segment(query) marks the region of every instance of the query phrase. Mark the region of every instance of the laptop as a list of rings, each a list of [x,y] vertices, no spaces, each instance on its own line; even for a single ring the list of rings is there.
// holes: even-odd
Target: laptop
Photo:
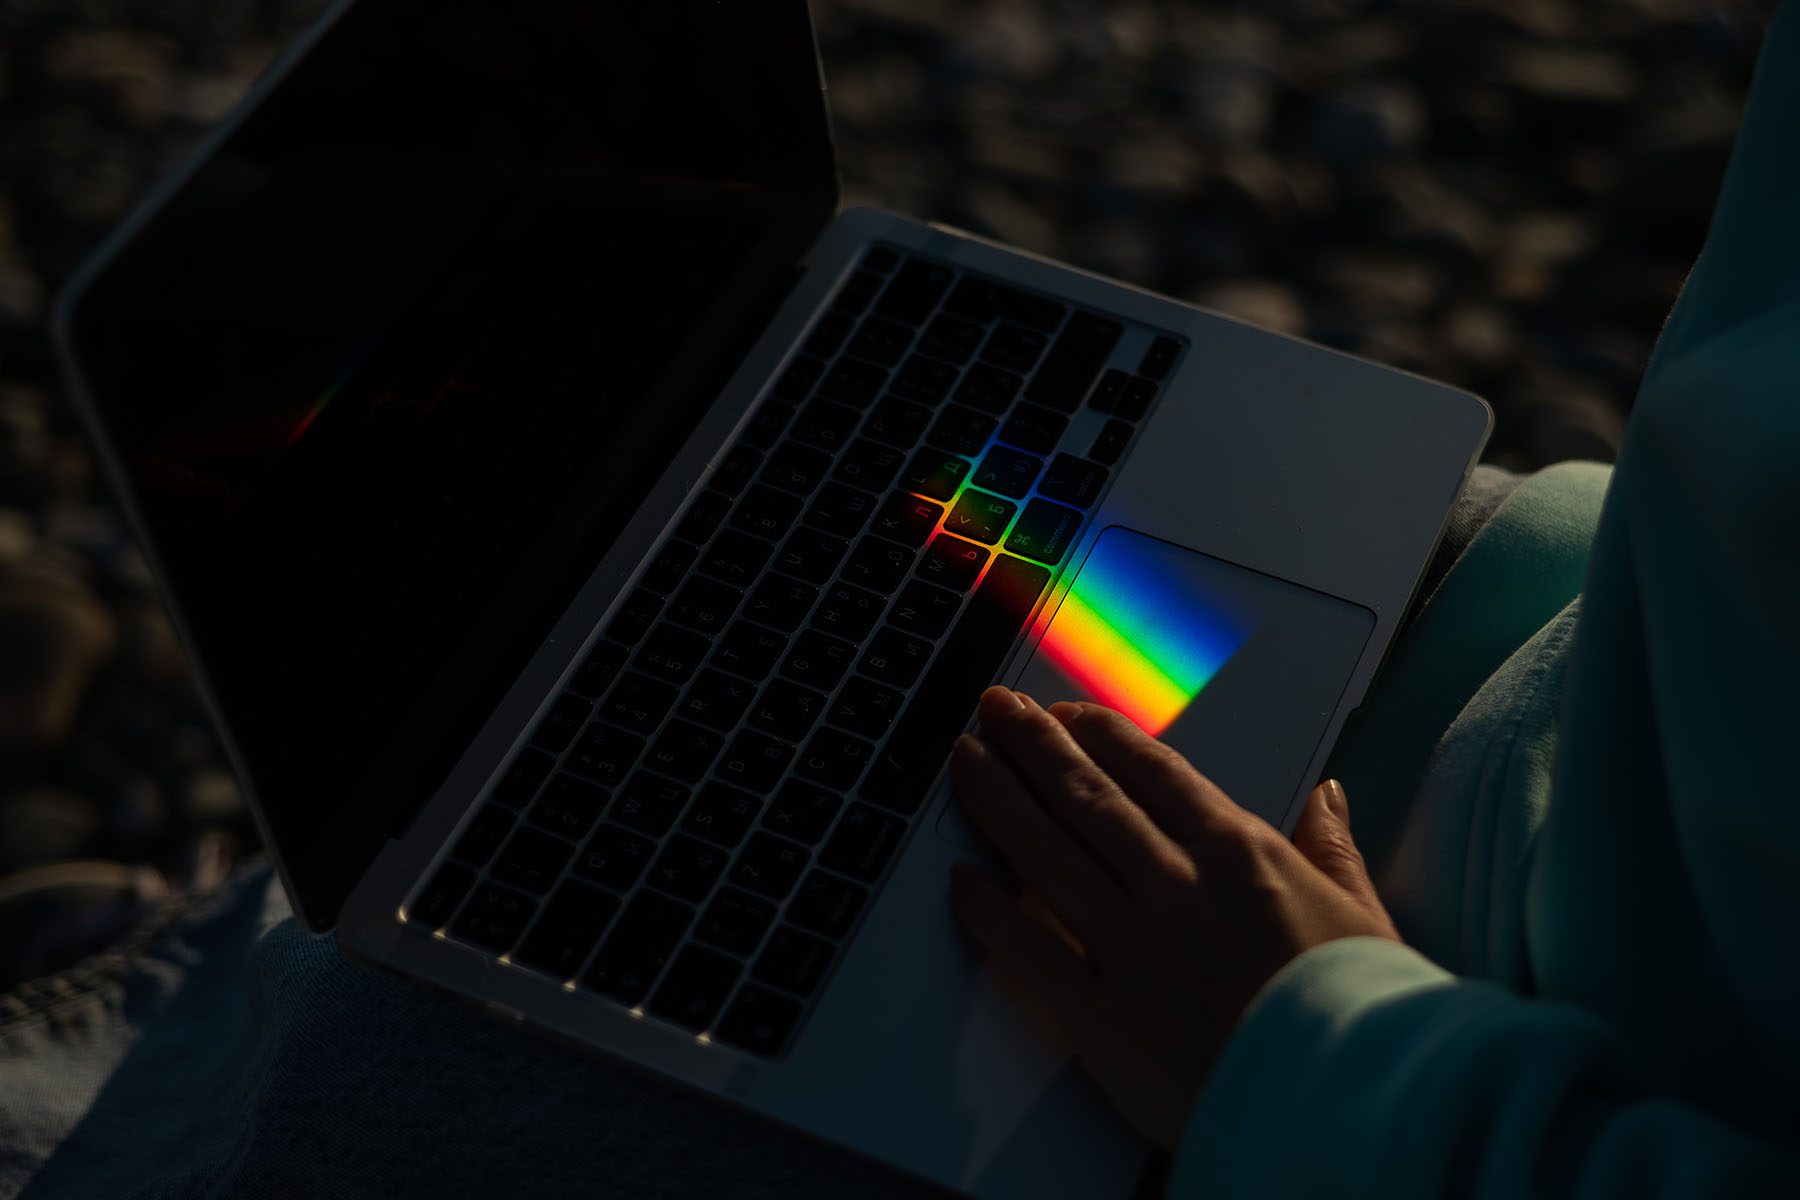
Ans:
[[[952,1189],[990,1197],[1128,1195],[1151,1157],[1065,1056],[1021,1019],[954,925],[945,887],[951,861],[988,853],[958,816],[944,761],[991,682],[1112,704],[1179,747],[1241,803],[1286,831],[1382,659],[1492,419],[1478,398],[940,226],[872,209],[841,211],[820,66],[804,2],[515,5],[490,0],[340,2],[262,79],[245,104],[101,249],[60,306],[58,335],[79,403],[162,587],[298,918],[358,962],[454,993],[497,1017],[652,1072]]]

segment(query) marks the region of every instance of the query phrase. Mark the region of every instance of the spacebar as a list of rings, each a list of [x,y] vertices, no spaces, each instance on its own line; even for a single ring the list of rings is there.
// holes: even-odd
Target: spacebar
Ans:
[[[863,798],[909,816],[918,809],[939,772],[955,737],[963,730],[982,690],[991,682],[1029,617],[1051,574],[1045,567],[1002,554],[989,570],[954,629],[942,643],[937,656],[861,786]]]

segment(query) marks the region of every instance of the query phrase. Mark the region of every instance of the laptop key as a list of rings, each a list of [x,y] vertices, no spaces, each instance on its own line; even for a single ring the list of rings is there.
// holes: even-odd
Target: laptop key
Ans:
[[[800,1002],[767,988],[746,984],[740,990],[717,1027],[716,1036],[720,1041],[762,1056],[775,1056],[786,1042],[803,1009]]]
[[[839,460],[835,474],[839,480],[876,493],[883,491],[890,485],[906,460],[904,451],[864,438],[860,438],[850,444]]]
[[[582,984],[631,1006],[641,1002],[695,915],[690,906],[653,892],[641,891],[634,895],[583,977]]]
[[[694,577],[687,581],[673,599],[668,610],[669,619],[705,634],[715,634],[721,631],[744,596],[741,590],[705,577]]]
[[[842,483],[832,482],[823,487],[805,517],[808,524],[844,538],[854,537],[862,528],[875,508],[876,498],[869,493]]]
[[[947,315],[940,315],[927,327],[919,346],[920,351],[934,357],[958,364],[967,363],[980,345],[985,333],[981,326]]]
[[[807,875],[788,907],[787,919],[797,926],[835,938],[841,938],[848,932],[867,899],[868,893],[866,889],[822,871],[815,870]]]
[[[775,916],[776,907],[768,901],[727,886],[719,891],[700,918],[694,932],[696,938],[729,951],[741,957],[747,957],[754,952]]]
[[[599,715],[609,721],[644,734],[652,733],[661,723],[678,695],[677,689],[672,685],[635,672],[626,674],[599,707]]]
[[[763,461],[763,456],[756,448],[739,442],[730,449],[715,470],[709,482],[711,487],[728,496],[736,496],[749,484]]]
[[[1039,486],[1039,492],[1044,496],[1082,508],[1090,507],[1096,500],[1108,477],[1107,468],[1068,454],[1057,454]]]
[[[737,735],[721,760],[717,772],[721,779],[759,794],[765,794],[772,789],[794,755],[794,749],[791,745],[753,731],[743,731]]]
[[[961,606],[962,597],[958,594],[916,579],[905,583],[887,619],[897,627],[930,639],[937,639],[948,628]]]
[[[492,883],[485,883],[475,891],[452,926],[451,933],[458,939],[497,953],[505,953],[516,941],[536,910],[536,901],[518,892]]]
[[[645,589],[639,588],[628,595],[615,614],[606,631],[607,638],[628,645],[633,645],[642,638],[661,609],[662,599]]]
[[[784,400],[797,403],[805,398],[812,388],[824,374],[825,364],[817,358],[800,356],[793,361],[778,379],[772,390],[774,395]]]
[[[827,712],[826,720],[832,724],[871,739],[878,739],[885,735],[898,715],[904,698],[901,692],[857,674],[844,686]]]
[[[984,324],[1003,318],[1046,333],[1054,331],[1067,313],[1066,307],[1060,303],[1024,292],[984,279],[965,277],[945,302],[945,309]]]
[[[803,347],[808,354],[827,359],[835,355],[856,325],[853,320],[841,313],[829,312],[819,320]]]
[[[932,410],[924,405],[889,395],[878,403],[863,428],[866,435],[903,449],[909,449],[915,445],[930,423]]]
[[[1132,425],[1125,420],[1115,419],[1108,421],[1088,452],[1088,456],[1095,461],[1107,465],[1115,464],[1123,454],[1133,433]]]
[[[516,961],[542,970],[558,979],[574,977],[622,903],[616,896],[583,883],[569,880],[560,886],[513,955]]]
[[[1144,378],[1134,378],[1129,381],[1117,409],[1117,415],[1125,420],[1134,421],[1141,419],[1155,400],[1158,389],[1156,384]]]
[[[535,824],[567,838],[578,840],[589,832],[610,798],[604,789],[566,774],[558,774],[546,789],[530,814],[530,820]]]
[[[797,637],[779,668],[783,676],[825,692],[833,690],[852,664],[856,653],[856,644],[809,628]]]
[[[830,942],[784,924],[776,929],[753,968],[753,974],[756,979],[803,997],[810,996],[817,986],[835,954],[835,946]]]
[[[1015,499],[1026,495],[1042,470],[1043,464],[1041,459],[1009,446],[995,445],[984,457],[975,472],[972,481],[974,486]]]
[[[804,738],[825,707],[826,699],[824,695],[785,679],[777,679],[768,685],[762,696],[752,707],[750,722],[795,743]]]
[[[820,856],[820,864],[856,879],[871,883],[877,880],[902,839],[907,827],[906,820],[865,804],[856,804],[848,811],[833,833]]]
[[[1006,549],[1052,566],[1061,562],[1078,533],[1083,519],[1081,512],[1042,498],[1034,498],[1026,507],[1006,541]]]
[[[940,646],[940,651],[859,790],[864,798],[907,815],[917,810],[940,770],[955,737],[966,727],[979,695],[995,675],[1050,580],[1050,570],[1022,559],[1002,555],[988,572],[961,617]]]
[[[889,389],[894,396],[935,406],[946,397],[957,380],[959,372],[956,367],[914,354],[909,358],[892,380]]]
[[[860,315],[879,292],[884,282],[882,276],[868,270],[858,270],[843,284],[832,303],[833,307],[851,316]]]
[[[764,401],[752,416],[741,436],[744,443],[762,450],[768,450],[777,442],[794,417],[796,410],[795,405],[779,400]]]
[[[687,541],[672,538],[662,546],[646,568],[642,580],[643,585],[659,595],[668,596],[678,589],[698,555],[698,547]]]
[[[1054,450],[1068,424],[1067,417],[1032,404],[1022,403],[1016,406],[999,433],[999,440],[1039,455],[1047,454]]]
[[[888,685],[903,689],[911,687],[930,660],[934,647],[932,643],[906,634],[889,626],[877,631],[858,665],[858,671]]]
[[[758,682],[771,672],[785,649],[788,639],[780,634],[739,620],[733,625],[716,649],[711,660],[715,666]]]
[[[671,721],[651,746],[645,766],[689,783],[699,782],[725,744],[721,734],[688,721],[676,719]]]
[[[964,458],[930,449],[922,449],[916,453],[901,476],[900,485],[903,489],[939,500],[949,500],[970,472],[970,463]]]
[[[491,795],[493,801],[518,810],[528,804],[554,767],[554,757],[541,751],[527,748],[521,751],[495,786]],[[622,662],[623,650],[615,647],[619,652]]]
[[[797,628],[810,610],[818,595],[818,589],[809,584],[774,573],[765,576],[752,593],[750,601],[743,614],[754,620],[787,631]]]
[[[821,584],[830,578],[848,550],[848,543],[834,536],[802,525],[790,535],[775,557],[775,566],[780,570],[799,577],[814,584]]]
[[[986,549],[945,533],[939,533],[929,544],[918,568],[918,574],[929,581],[964,592],[974,585],[981,570],[991,555]]]
[[[554,702],[533,733],[533,744],[556,753],[566,748],[592,712],[592,702],[574,695],[564,695]]]
[[[888,540],[916,549],[926,541],[944,515],[944,507],[903,492],[894,492],[886,499],[876,517],[873,532]]]
[[[730,856],[728,852],[718,847],[684,835],[677,835],[671,838],[651,870],[646,882],[681,898],[696,902],[707,898]]]
[[[970,488],[964,491],[958,499],[945,524],[946,531],[986,544],[998,542],[1017,510],[1017,506],[1009,500]]]
[[[1164,336],[1158,337],[1146,352],[1139,368],[1139,373],[1152,379],[1159,380],[1165,378],[1179,355],[1181,347],[1179,342],[1172,338]]]
[[[649,1010],[661,1018],[695,1031],[703,1031],[709,1026],[731,992],[742,969],[737,961],[702,947],[688,946],[680,951],[649,1004]]]
[[[734,729],[753,699],[756,689],[754,684],[709,668],[702,671],[682,699],[679,710],[683,716],[723,731]]]
[[[466,867],[452,863],[441,867],[408,908],[408,920],[431,929],[441,928],[474,884],[476,872]]]
[[[677,536],[690,542],[701,543],[711,537],[730,510],[731,500],[727,494],[721,491],[708,490],[701,493],[693,499],[677,527]]]
[[[513,815],[497,805],[490,804],[484,806],[475,813],[453,847],[452,857],[476,867],[485,865],[513,827]]]
[[[955,392],[955,399],[960,403],[994,414],[1002,414],[1009,408],[1023,382],[1020,376],[983,362],[970,367],[965,373]]]
[[[658,625],[646,639],[635,660],[635,666],[645,672],[678,684],[688,682],[710,649],[710,642],[700,634],[664,623]]]
[[[867,250],[862,261],[862,266],[868,270],[888,274],[901,260],[900,255],[892,249],[885,246],[876,246]]]
[[[1073,412],[1080,407],[1090,387],[1100,373],[1124,329],[1118,322],[1084,312],[1076,312],[1057,336],[1049,353],[1033,377],[1026,394],[1033,401],[1064,412]]]
[[[583,695],[596,697],[604,693],[614,680],[628,658],[628,651],[623,647],[614,643],[603,641],[597,644],[572,679],[570,684],[571,690]]]
[[[521,827],[501,850],[490,869],[493,878],[533,893],[542,894],[554,883],[572,855],[573,847],[562,840],[535,829]]]
[[[763,802],[759,797],[716,781],[711,781],[704,785],[696,801],[683,818],[682,827],[687,831],[727,848],[734,848],[742,841],[750,826],[762,810]]]
[[[631,777],[606,815],[608,820],[658,838],[669,829],[686,804],[690,793],[688,788],[671,780],[639,771]]]
[[[564,763],[567,769],[606,785],[613,786],[621,782],[643,751],[646,742],[642,737],[596,722],[587,728]]]
[[[576,875],[622,893],[630,889],[645,869],[656,849],[656,842],[612,824],[603,824],[577,855],[572,869]]]
[[[791,779],[784,783],[763,821],[763,825],[771,831],[808,845],[814,845],[825,835],[843,803],[841,794],[801,780]],[[806,759],[803,754],[801,768],[804,772]]]
[[[958,404],[952,404],[943,410],[927,435],[928,443],[937,448],[970,457],[978,456],[987,446],[997,427],[996,418]]]
[[[876,397],[887,379],[887,373],[882,367],[853,358],[841,358],[829,371],[817,390],[821,396],[860,408],[867,407]]]
[[[701,571],[735,587],[747,588],[759,573],[773,551],[773,547],[769,542],[737,530],[727,530],[720,533],[702,554],[699,565]]]
[[[821,727],[813,736],[799,756],[797,771],[802,775],[842,791],[853,788],[872,758],[873,746],[867,742],[830,727]]]
[[[816,488],[832,465],[831,455],[820,449],[789,440],[781,444],[769,457],[760,476],[763,483],[808,496]]]
[[[1010,371],[1025,373],[1033,368],[1049,344],[1049,339],[1042,331],[1027,329],[1008,323],[998,327],[983,348],[981,356],[983,360]]]
[[[1103,373],[1089,398],[1089,407],[1104,413],[1115,413],[1124,395],[1126,385],[1130,378],[1126,372],[1116,369],[1109,369]]]
[[[751,487],[740,501],[731,521],[733,527],[776,542],[792,528],[803,507],[801,500],[767,486],[759,484]]]
[[[950,284],[954,274],[947,268],[920,260],[908,260],[892,279],[876,305],[875,312],[915,327],[923,324]]]
[[[852,408],[824,399],[815,399],[802,410],[794,426],[792,435],[797,441],[830,452],[838,451],[849,439],[859,422],[859,414]]]
[[[759,832],[753,835],[733,866],[730,877],[733,883],[776,900],[783,899],[792,889],[807,864],[809,853],[803,847],[765,832]]]
[[[888,602],[884,595],[840,581],[828,587],[812,618],[812,624],[825,632],[854,641],[861,641],[875,625]]]
[[[843,578],[857,585],[886,593],[891,592],[905,576],[916,556],[916,551],[871,535],[862,539],[844,567]]]
[[[878,316],[870,316],[865,319],[849,342],[847,353],[890,367],[898,364],[909,349],[914,335],[909,328]]]

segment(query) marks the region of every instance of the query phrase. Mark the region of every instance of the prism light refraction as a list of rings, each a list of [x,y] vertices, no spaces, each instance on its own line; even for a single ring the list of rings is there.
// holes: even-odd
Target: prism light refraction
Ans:
[[[1120,711],[1152,735],[1160,735],[1194,699],[1245,640],[1247,631],[1186,585],[1178,563],[1188,552],[1138,536],[1101,536],[1051,621],[1039,651],[1088,693],[1094,701]]]

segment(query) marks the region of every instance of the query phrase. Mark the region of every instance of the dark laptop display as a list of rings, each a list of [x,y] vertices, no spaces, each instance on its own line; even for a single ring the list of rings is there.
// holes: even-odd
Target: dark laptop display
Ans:
[[[305,59],[90,285],[72,332],[113,454],[134,483],[132,501],[218,702],[310,925],[325,926],[376,848],[430,794],[657,478],[791,283],[792,264],[837,207],[835,176],[805,3],[526,4],[365,1],[345,11]]]

